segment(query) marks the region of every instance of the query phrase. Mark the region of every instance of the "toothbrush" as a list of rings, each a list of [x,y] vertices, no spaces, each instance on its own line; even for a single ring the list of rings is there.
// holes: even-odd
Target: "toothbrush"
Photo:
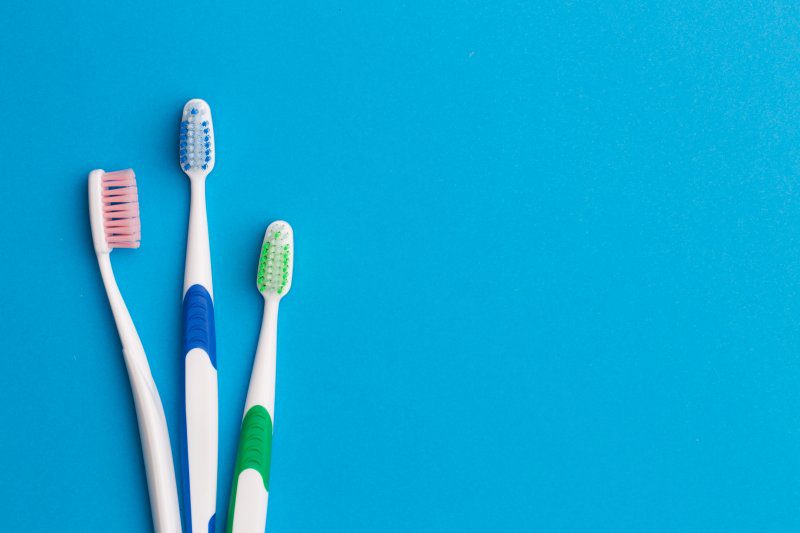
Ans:
[[[102,278],[123,347],[123,355],[130,381],[136,410],[154,526],[156,533],[181,533],[181,524],[176,482],[169,437],[164,411],[150,369],[142,344],[115,280],[110,259],[110,252],[115,248],[138,248],[140,243],[140,226],[138,196],[134,172],[130,169],[107,173],[102,170],[93,170],[89,175],[88,183],[89,205],[93,242]]]
[[[218,435],[218,391],[212,282],[208,230],[205,200],[205,181],[215,164],[213,128],[210,109],[207,103],[200,99],[192,99],[184,105],[179,138],[179,160],[182,169],[190,179],[191,197],[183,293],[183,347],[185,378],[185,396],[184,435],[182,451],[184,506],[187,533],[207,533],[215,531]]]
[[[263,319],[250,381],[241,428],[228,514],[228,533],[264,533],[266,524],[274,411],[277,321],[279,302],[288,292],[291,286],[293,263],[293,232],[291,226],[282,220],[269,224],[263,242],[258,267],[257,286],[265,301]]]

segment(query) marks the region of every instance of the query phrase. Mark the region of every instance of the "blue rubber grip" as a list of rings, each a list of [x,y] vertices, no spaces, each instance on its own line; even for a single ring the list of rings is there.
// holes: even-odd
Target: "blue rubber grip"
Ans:
[[[183,351],[184,357],[191,349],[200,348],[207,353],[214,368],[216,369],[215,326],[213,304],[211,297],[207,290],[201,285],[196,284],[191,286],[186,293],[183,302]]]
[[[182,350],[184,358],[192,349],[199,348],[207,353],[213,367],[217,369],[215,327],[213,302],[209,293],[202,285],[196,284],[187,289],[183,302],[183,329]],[[188,438],[184,405],[182,421],[182,428],[183,438],[181,454],[184,507],[186,522],[186,532],[192,533],[190,483],[190,477],[188,459]],[[209,531],[213,531],[215,519],[215,514],[211,519],[209,525]]]

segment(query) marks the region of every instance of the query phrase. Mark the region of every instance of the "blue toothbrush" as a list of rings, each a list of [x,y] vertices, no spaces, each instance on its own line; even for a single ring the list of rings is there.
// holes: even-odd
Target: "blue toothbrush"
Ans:
[[[185,429],[182,457],[184,509],[187,533],[211,533],[215,531],[218,437],[218,395],[212,279],[205,195],[205,181],[214,166],[214,139],[210,108],[204,100],[192,99],[184,107],[180,129],[179,158],[182,170],[189,176],[191,185],[191,198],[183,294],[183,352],[185,359]]]

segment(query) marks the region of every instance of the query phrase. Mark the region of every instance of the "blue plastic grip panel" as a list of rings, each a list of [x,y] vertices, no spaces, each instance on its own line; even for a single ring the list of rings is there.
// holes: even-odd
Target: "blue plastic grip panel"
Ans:
[[[196,284],[190,287],[183,298],[183,355],[187,355],[191,349],[198,348],[204,350],[208,355],[212,365],[216,369],[215,327],[213,302],[209,293],[202,285]],[[192,533],[191,510],[190,479],[188,460],[188,438],[186,426],[185,412],[181,418],[183,438],[181,449],[181,454],[184,506],[184,512],[187,532]],[[215,526],[215,514],[211,519],[208,526],[211,532]]]
[[[185,294],[183,302],[183,354],[185,355],[194,348],[200,348],[208,354],[213,367],[217,368],[216,355],[215,328],[213,302],[209,293],[202,285],[195,284],[191,286]]]

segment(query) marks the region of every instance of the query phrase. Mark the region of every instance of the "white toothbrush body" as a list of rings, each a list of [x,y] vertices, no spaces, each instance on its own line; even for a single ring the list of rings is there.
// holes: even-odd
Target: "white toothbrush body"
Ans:
[[[254,407],[263,407],[268,418],[262,417],[256,429],[262,431],[242,431],[239,439],[257,441],[268,434],[268,443],[269,449],[268,462],[263,464],[266,476],[250,463],[239,473],[231,532],[237,533],[254,532],[261,533],[265,530],[269,495],[268,488],[271,457],[271,445],[274,417],[274,402],[276,359],[277,316],[279,303],[277,298],[266,298],[263,318],[244,411],[247,418],[249,412],[255,414]]]
[[[286,222],[279,221],[270,225],[265,235],[257,281],[258,287],[265,300],[264,313],[247,396],[240,435],[228,516],[228,533],[263,533],[266,525],[269,491],[269,479],[273,430],[275,387],[278,309],[280,300],[290,289],[293,265],[294,246],[292,229]]]
[[[123,171],[112,173],[96,170],[89,174],[89,201],[94,245],[101,274],[123,348],[123,354],[133,394],[142,448],[155,533],[181,533],[181,524],[176,482],[168,429],[161,400],[152,377],[144,349],[118,287],[111,267],[110,252],[114,247],[138,247],[138,198],[132,171]],[[131,176],[123,179],[108,178],[117,175],[127,176],[127,172]],[[126,207],[135,203],[135,209]]]
[[[183,350],[185,370],[185,430],[182,463],[184,499],[184,509],[188,533],[214,531],[215,525],[218,443],[218,391],[212,282],[208,228],[205,195],[205,180],[214,165],[214,143],[210,109],[205,101],[194,99],[185,104],[181,127],[179,155],[182,170],[190,177],[191,198],[183,293]]]

